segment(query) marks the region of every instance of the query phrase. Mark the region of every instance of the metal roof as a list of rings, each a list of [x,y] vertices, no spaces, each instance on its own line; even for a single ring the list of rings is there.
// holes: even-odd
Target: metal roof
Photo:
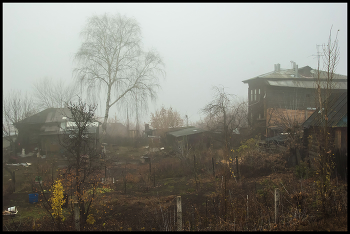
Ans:
[[[342,92],[344,93],[332,93],[328,100],[328,126],[333,127],[347,127],[347,92]],[[311,126],[322,126],[324,122],[324,118],[320,118],[323,116],[322,113],[319,108],[303,123],[303,127],[307,128]]]
[[[309,80],[309,81],[293,79],[294,80],[267,80],[267,83],[272,86],[288,87],[303,88],[316,88],[316,84],[314,80]],[[347,89],[347,82],[336,82],[334,87],[332,88],[335,89]],[[321,87],[323,87],[327,84],[326,83],[325,81],[322,82],[321,80]]]
[[[184,136],[196,134],[206,132],[206,131],[199,128],[193,127],[189,128],[188,128],[176,131],[168,132],[167,134],[171,135],[175,137],[179,137]]]
[[[295,73],[294,69],[281,69],[278,71],[274,71],[270,72],[242,81],[243,83],[247,83],[252,81],[256,79],[302,79],[303,83],[305,81],[305,77],[307,79],[312,79],[316,78],[316,75],[317,71],[308,66],[304,66],[306,67],[299,68],[298,71],[298,77],[295,77]],[[345,75],[335,74],[334,79],[335,80],[345,80],[346,83],[347,81],[347,76]],[[321,79],[325,78],[327,74],[325,71],[320,71],[320,75]]]

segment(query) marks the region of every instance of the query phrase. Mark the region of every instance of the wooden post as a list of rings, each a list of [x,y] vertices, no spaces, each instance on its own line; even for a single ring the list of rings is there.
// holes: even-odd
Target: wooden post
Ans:
[[[274,196],[275,198],[275,222],[277,225],[278,221],[278,211],[279,195],[279,191],[276,187]]]
[[[226,223],[227,211],[227,198],[226,183],[226,174],[225,172],[224,181],[224,220]]]
[[[153,176],[154,188],[156,186],[155,183],[155,172],[153,172]]]
[[[151,159],[149,159],[149,182],[151,178]]]
[[[177,231],[182,231],[182,209],[181,200],[181,196],[177,196]]]
[[[206,215],[205,222],[205,226],[207,226],[207,201],[209,200],[206,200]]]
[[[198,189],[197,182],[196,169],[196,162],[195,155],[193,155],[194,159],[194,174],[196,186],[196,192]]]
[[[71,184],[70,182],[71,187],[70,185],[71,189],[71,209],[73,207],[72,204],[73,199],[72,198],[73,191],[72,184],[72,178],[70,178],[70,180]]]
[[[75,229],[76,231],[80,231],[80,215],[78,202],[74,202],[74,209],[75,225]]]
[[[15,180],[16,182],[15,177],[15,171],[13,171],[13,178],[14,190],[15,193],[15,184],[16,186]]]
[[[212,159],[212,166],[213,170],[212,168],[213,172],[213,176],[215,179],[215,166],[213,156]]]
[[[248,194],[247,196],[247,221],[249,218],[249,213],[248,210],[249,212],[248,207]]]
[[[106,173],[106,165],[105,168],[105,178],[107,178]]]
[[[125,170],[124,177],[124,192],[126,195],[126,168],[127,162],[126,160],[125,167],[124,172]]]

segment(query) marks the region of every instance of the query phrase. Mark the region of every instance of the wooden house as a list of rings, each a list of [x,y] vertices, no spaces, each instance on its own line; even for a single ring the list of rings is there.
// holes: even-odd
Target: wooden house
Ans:
[[[292,69],[282,69],[279,64],[275,64],[274,71],[249,79],[242,81],[248,84],[248,99],[249,103],[248,112],[248,125],[263,136],[268,137],[273,137],[286,130],[294,124],[302,124],[315,111],[317,104],[315,97],[316,91],[316,70],[308,66],[300,68],[292,61]],[[336,75],[333,81],[335,85],[332,92],[342,92],[347,90],[347,76],[341,75]],[[321,81],[325,83],[325,72],[321,71]]]
[[[74,123],[70,122],[71,114],[68,108],[48,108],[34,115],[24,119],[14,124],[18,131],[18,136],[16,142],[18,149],[25,149],[25,152],[31,152],[35,150],[35,148],[40,149],[45,152],[55,152],[60,150],[61,148],[59,141],[59,135],[65,134],[68,129],[74,128]],[[99,137],[99,132],[98,130],[99,122],[95,123],[87,129],[87,134],[94,136],[96,145],[98,141]]]
[[[329,134],[329,143],[331,147],[337,169],[339,174],[345,175],[345,171],[347,163],[347,117],[347,91],[342,93],[334,93],[328,98],[327,119],[327,131]],[[323,147],[317,145],[314,139],[316,139],[317,135],[322,131],[319,131],[325,127],[324,107],[322,111],[318,108],[302,125],[304,129],[303,136],[305,148],[304,157],[309,157],[311,166],[312,166],[315,157],[317,157],[318,147]]]

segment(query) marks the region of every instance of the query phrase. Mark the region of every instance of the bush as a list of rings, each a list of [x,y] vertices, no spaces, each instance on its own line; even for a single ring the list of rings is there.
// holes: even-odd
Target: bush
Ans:
[[[312,171],[308,166],[306,162],[302,161],[301,160],[300,164],[295,167],[295,174],[298,179],[303,179],[307,178],[312,177]]]

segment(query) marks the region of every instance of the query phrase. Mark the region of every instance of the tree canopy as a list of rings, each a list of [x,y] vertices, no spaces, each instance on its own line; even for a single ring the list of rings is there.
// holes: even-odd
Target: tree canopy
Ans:
[[[100,16],[94,16],[88,19],[87,23],[81,34],[83,42],[75,57],[77,62],[77,66],[74,72],[79,83],[88,91],[89,95],[94,95],[101,96],[101,92],[105,93],[106,102],[103,129],[105,131],[110,109],[114,104],[119,104],[119,107],[126,106],[139,109],[142,108],[147,109],[147,103],[149,99],[155,100],[157,96],[156,90],[159,86],[158,76],[165,74],[162,60],[159,55],[154,49],[149,51],[144,51],[142,47],[141,38],[141,28],[136,20],[119,14],[113,15],[104,14]]]

